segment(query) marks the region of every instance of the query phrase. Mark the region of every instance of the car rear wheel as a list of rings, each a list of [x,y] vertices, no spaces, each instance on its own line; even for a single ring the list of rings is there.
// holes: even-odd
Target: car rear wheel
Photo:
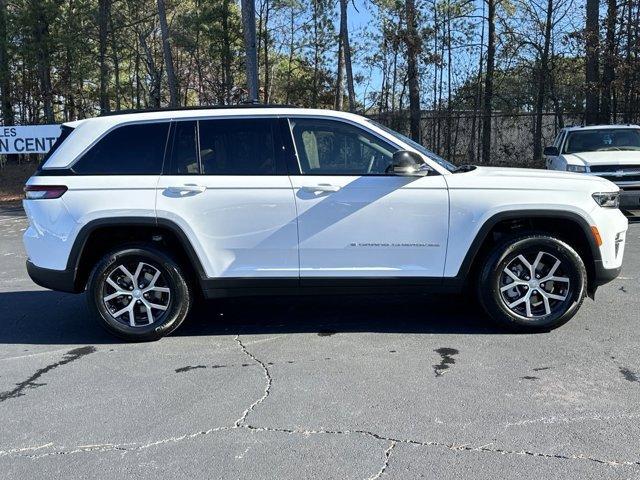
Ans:
[[[522,331],[547,331],[561,326],[573,317],[584,300],[587,283],[586,269],[580,256],[570,245],[554,237],[532,234],[511,239],[496,246],[488,256],[480,274],[477,288],[479,301],[490,316],[500,324]]]
[[[156,340],[174,331],[185,320],[192,302],[191,290],[179,265],[163,252],[149,247],[122,248],[105,255],[94,268],[89,280],[87,293],[89,306],[101,325],[109,332],[128,341],[151,341]]]

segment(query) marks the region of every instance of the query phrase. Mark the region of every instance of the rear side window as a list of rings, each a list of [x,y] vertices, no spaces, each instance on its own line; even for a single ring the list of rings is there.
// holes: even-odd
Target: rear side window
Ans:
[[[273,175],[277,173],[276,149],[276,121],[272,119],[255,119],[225,120],[207,120],[199,122],[199,138],[201,170],[203,175]]]
[[[193,174],[212,175],[272,175],[285,173],[282,145],[277,119],[269,118],[260,119],[217,119],[194,121],[177,121],[173,129],[170,162],[164,169],[164,173],[170,175],[189,175]]]
[[[168,122],[162,123],[128,125],[116,128],[100,140],[72,166],[72,170],[78,174],[91,175],[117,175],[121,174],[136,175],[157,175],[161,174],[169,126]]]

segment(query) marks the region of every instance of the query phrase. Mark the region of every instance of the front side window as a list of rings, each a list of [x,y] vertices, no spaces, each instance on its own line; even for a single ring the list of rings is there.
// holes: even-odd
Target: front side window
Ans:
[[[640,129],[624,128],[619,129],[612,128],[608,129],[596,129],[580,130],[569,132],[565,144],[563,153],[578,153],[583,152],[606,151],[640,150]]]
[[[277,175],[277,164],[276,131],[277,125],[275,119],[220,119],[199,121],[199,155],[202,174],[207,175]]]
[[[71,167],[74,172],[85,175],[118,175],[122,174],[135,175],[157,175],[161,174],[169,126],[169,122],[162,123],[136,124],[118,127],[110,132],[99,141]]]
[[[332,120],[303,118],[291,118],[290,123],[302,173],[314,175],[384,175],[392,164],[393,153],[398,149],[360,128],[347,123]]]

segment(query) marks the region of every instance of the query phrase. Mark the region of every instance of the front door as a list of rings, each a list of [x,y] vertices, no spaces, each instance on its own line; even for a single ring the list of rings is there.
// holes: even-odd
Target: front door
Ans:
[[[169,157],[158,185],[156,201],[157,217],[177,223],[187,235],[202,262],[207,276],[215,279],[287,277],[297,282],[298,264],[296,212],[292,189],[282,157],[281,138],[275,118],[222,119],[191,121],[179,121],[174,124]]]
[[[295,117],[290,120],[300,171],[291,177],[297,207],[299,238],[300,278],[338,277],[383,278],[407,277],[440,278],[443,274],[447,245],[449,205],[446,184],[442,176],[437,174],[424,177],[398,176],[387,173],[393,154],[398,148],[360,126],[340,120]]]

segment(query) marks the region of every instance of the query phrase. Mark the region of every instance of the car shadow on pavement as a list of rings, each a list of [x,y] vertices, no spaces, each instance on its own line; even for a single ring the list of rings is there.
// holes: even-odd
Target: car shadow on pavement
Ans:
[[[492,325],[475,304],[469,304],[464,298],[455,296],[440,297],[436,300],[413,296],[341,296],[337,297],[260,297],[199,302],[185,323],[174,335],[179,337],[238,334],[311,333],[326,336],[340,332],[373,332],[427,334],[505,334],[509,332]],[[102,329],[89,315],[84,296],[42,290],[0,293],[0,344],[102,344],[119,343],[116,339]]]
[[[20,201],[13,202],[0,203],[0,217],[25,217],[25,212],[22,206]]]

